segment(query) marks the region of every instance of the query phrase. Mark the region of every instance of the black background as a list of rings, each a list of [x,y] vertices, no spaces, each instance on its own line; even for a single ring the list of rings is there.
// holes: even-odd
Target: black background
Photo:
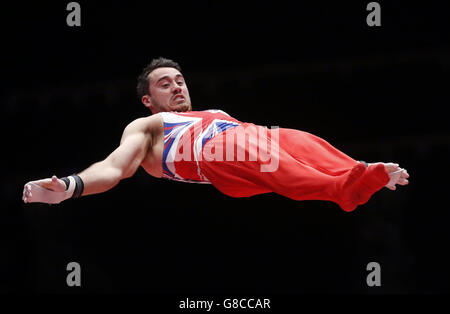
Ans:
[[[123,293],[168,294],[177,298],[189,295],[294,295],[307,293],[420,294],[449,292],[449,209],[447,203],[450,132],[448,121],[448,77],[450,73],[449,7],[437,1],[419,4],[381,2],[381,27],[367,27],[367,2],[355,3],[237,2],[214,1],[141,3],[126,1],[93,2],[81,1],[81,28],[66,25],[66,3],[51,4],[40,2],[3,6],[1,19],[2,45],[1,123],[2,133],[2,166],[0,226],[1,244],[0,292],[12,293]],[[224,195],[211,186],[186,184],[151,178],[142,169],[109,192],[53,205],[21,203],[23,185],[30,180],[56,175],[64,177],[106,157],[118,144],[124,127],[136,118],[150,114],[135,96],[136,78],[148,61],[161,55],[179,62],[188,83],[194,110],[220,108],[237,119],[262,125],[296,128],[319,135],[357,160],[397,162],[411,173],[410,184],[395,191],[383,189],[352,213],[345,213],[334,203],[315,201],[297,202],[272,193],[237,200]],[[66,265],[75,260],[82,268],[82,287],[73,288],[66,286]],[[367,287],[367,264],[374,261],[381,265],[382,287]]]

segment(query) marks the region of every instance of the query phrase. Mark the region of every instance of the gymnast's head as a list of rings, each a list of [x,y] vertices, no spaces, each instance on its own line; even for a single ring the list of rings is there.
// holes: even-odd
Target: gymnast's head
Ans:
[[[160,57],[151,61],[151,63],[146,66],[138,77],[137,90],[138,97],[146,107],[150,109],[153,114],[160,112],[174,111],[183,112],[192,110],[191,102],[188,89],[183,76],[179,65],[175,61]]]

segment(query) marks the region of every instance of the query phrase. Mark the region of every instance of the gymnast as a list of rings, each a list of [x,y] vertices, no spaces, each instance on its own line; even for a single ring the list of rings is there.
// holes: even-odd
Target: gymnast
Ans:
[[[134,120],[125,127],[119,146],[103,160],[93,164],[83,171],[61,178],[54,175],[50,178],[31,181],[25,184],[22,198],[25,203],[38,202],[52,204],[57,204],[67,199],[104,192],[113,188],[123,179],[133,176],[139,166],[154,177],[194,183],[209,183],[226,195],[233,197],[248,197],[259,194],[273,192],[295,200],[315,200],[332,201],[345,211],[352,211],[369,200],[373,194],[384,187],[396,191],[396,185],[408,185],[409,174],[396,163],[369,163],[355,160],[315,135],[294,129],[278,128],[269,128],[237,120],[221,110],[192,111],[189,92],[179,64],[169,59],[157,58],[145,67],[138,78],[137,90],[138,96],[144,105],[151,110],[152,115]]]

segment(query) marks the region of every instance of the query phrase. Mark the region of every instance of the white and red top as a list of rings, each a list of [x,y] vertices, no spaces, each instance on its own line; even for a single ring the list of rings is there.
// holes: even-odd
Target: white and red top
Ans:
[[[169,179],[180,181],[195,183],[210,183],[208,179],[201,173],[199,166],[199,157],[205,144],[217,135],[228,129],[241,125],[241,122],[233,118],[223,111],[219,110],[207,110],[203,111],[177,112],[161,112],[164,124],[164,146],[162,162],[163,172],[163,177]]]

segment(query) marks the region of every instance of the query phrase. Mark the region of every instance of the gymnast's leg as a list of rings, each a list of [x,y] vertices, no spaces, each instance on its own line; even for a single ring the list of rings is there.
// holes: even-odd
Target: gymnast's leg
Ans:
[[[373,164],[368,167],[364,164],[355,160],[338,150],[322,139],[309,133],[290,129],[278,129],[279,135],[279,166],[274,172],[260,172],[260,162],[242,161],[211,161],[202,163],[202,171],[211,182],[215,186],[225,194],[236,197],[241,197],[270,192],[274,192],[296,200],[326,200],[335,202],[345,211],[352,211],[360,204],[367,202],[370,197],[389,182],[390,176],[383,163]],[[212,139],[209,145],[224,145],[225,136]],[[242,128],[234,128],[225,132],[242,132]],[[246,133],[251,136],[252,131]],[[269,136],[272,141],[274,136]]]

